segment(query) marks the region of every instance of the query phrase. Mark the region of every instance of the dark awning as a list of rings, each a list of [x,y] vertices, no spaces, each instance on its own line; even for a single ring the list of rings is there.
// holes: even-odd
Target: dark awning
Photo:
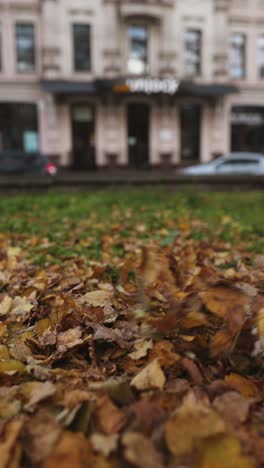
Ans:
[[[190,96],[205,97],[221,97],[228,94],[239,93],[239,88],[233,85],[216,83],[218,84],[200,84],[192,82],[182,81],[179,87],[179,94],[182,94]]]
[[[94,94],[96,91],[96,87],[94,82],[76,82],[72,81],[54,80],[46,80],[42,82],[43,89],[53,94]]]
[[[97,95],[113,93],[114,94],[124,94],[129,95],[134,94],[140,94],[157,95],[168,94],[172,96],[192,96],[210,98],[214,98],[221,97],[225,95],[239,92],[239,88],[233,85],[216,83],[217,84],[200,84],[189,81],[179,81],[172,79],[149,79],[139,78],[132,79],[133,83],[139,82],[139,86],[135,86],[136,92],[130,85],[131,81],[124,78],[116,79],[98,79],[92,82],[82,82],[58,80],[46,80],[42,82],[44,90],[56,95],[97,94]],[[151,82],[157,82],[160,87],[154,91],[150,91]],[[145,92],[144,83],[147,87]],[[171,82],[173,86],[171,89]]]

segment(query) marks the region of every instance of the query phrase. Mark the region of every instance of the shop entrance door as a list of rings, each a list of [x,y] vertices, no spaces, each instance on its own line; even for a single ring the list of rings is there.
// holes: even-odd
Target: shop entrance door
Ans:
[[[79,170],[92,170],[96,168],[95,141],[95,116],[94,107],[86,104],[74,104],[72,108],[72,126],[73,148],[73,168]]]
[[[128,141],[128,155],[129,165],[131,168],[142,169],[147,168],[149,164],[149,121],[150,115],[149,106],[144,103],[130,103],[127,108]]]

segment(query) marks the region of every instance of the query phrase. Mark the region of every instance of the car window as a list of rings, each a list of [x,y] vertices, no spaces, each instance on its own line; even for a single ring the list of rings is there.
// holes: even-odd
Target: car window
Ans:
[[[248,159],[244,158],[239,159],[237,158],[235,159],[229,159],[225,161],[220,164],[221,166],[230,165],[236,166],[237,165],[245,165],[260,164],[260,161],[257,159]]]

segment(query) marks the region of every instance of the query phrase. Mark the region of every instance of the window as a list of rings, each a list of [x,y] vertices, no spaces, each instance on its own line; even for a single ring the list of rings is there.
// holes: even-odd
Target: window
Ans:
[[[128,30],[129,45],[128,54],[128,72],[135,75],[147,73],[148,69],[148,30],[146,26],[142,25],[131,25]]]
[[[0,73],[2,70],[2,25],[0,22]]]
[[[262,35],[257,38],[257,55],[258,69],[259,77],[263,79],[264,79],[264,35]]]
[[[16,151],[28,153],[37,152],[38,150],[38,133],[37,112],[37,108],[36,104],[16,102],[12,103],[0,102],[0,151]]]
[[[186,30],[184,38],[185,38],[184,61],[185,75],[190,77],[192,76],[196,76],[201,74],[201,55],[202,35],[201,31],[197,30]]]
[[[34,26],[33,24],[20,23],[16,25],[16,51],[17,71],[23,73],[27,73],[34,72],[35,68],[35,59]]]
[[[245,60],[246,42],[246,38],[245,34],[240,33],[236,32],[231,35],[230,43],[229,60],[229,66],[230,78],[235,79],[245,79]]]
[[[91,71],[91,28],[89,24],[79,24],[73,24],[73,37],[74,59],[74,70],[78,72],[87,72]]]
[[[182,106],[180,111],[181,133],[181,161],[200,161],[200,138],[201,116],[201,110],[199,105],[195,104],[187,104]]]

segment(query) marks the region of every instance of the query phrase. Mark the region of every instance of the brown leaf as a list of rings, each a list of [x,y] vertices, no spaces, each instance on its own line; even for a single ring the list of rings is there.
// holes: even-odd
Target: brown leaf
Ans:
[[[124,455],[126,460],[134,466],[141,468],[161,468],[164,466],[161,454],[156,450],[151,440],[147,438],[143,435],[139,433],[128,432],[123,435],[122,439],[122,443],[124,446]]]
[[[146,356],[147,356],[149,350],[153,348],[153,344],[152,340],[138,340],[134,345],[134,351],[127,355],[133,360],[138,360]]]
[[[88,441],[82,433],[73,433],[65,431],[56,447],[48,458],[43,464],[43,468],[56,468],[60,467],[67,468],[91,468],[91,447]]]
[[[245,422],[248,416],[249,410],[251,405],[253,404],[254,400],[247,399],[238,393],[234,392],[227,392],[222,395],[215,398],[213,405],[220,415],[227,421],[232,424],[237,424]]]
[[[131,386],[136,388],[138,390],[147,390],[156,388],[162,390],[165,384],[166,380],[165,376],[163,372],[157,359],[155,359],[142,370],[133,378],[131,382]]]
[[[153,349],[150,353],[149,358],[151,360],[157,358],[159,363],[162,368],[166,369],[174,365],[180,359],[180,355],[176,353],[175,353],[173,345],[170,341],[166,340],[163,340],[156,342]]]
[[[19,468],[20,464],[21,449],[21,445],[17,442],[20,435],[24,422],[23,418],[19,418],[11,421],[7,423],[4,427],[4,432],[0,440],[0,468],[7,468],[12,465],[15,468]],[[14,458],[14,450],[16,455]],[[13,462],[15,458],[16,463]]]
[[[57,336],[57,350],[59,353],[63,353],[70,349],[83,343],[83,339],[81,339],[82,335],[82,330],[79,326],[72,329],[70,329],[64,332],[59,333]]]
[[[114,296],[113,293],[114,292],[102,290],[96,290],[98,291],[94,291],[86,293],[84,297],[86,302],[89,306],[96,307],[104,307],[108,305],[113,303]]]
[[[232,373],[224,377],[224,379],[225,383],[231,388],[239,392],[246,398],[256,398],[260,396],[260,393],[257,387],[253,381],[248,378],[240,376],[240,375],[233,373]]]
[[[53,415],[52,415],[45,409],[38,411],[28,422],[25,428],[23,440],[23,446],[28,458],[32,464],[42,463],[50,454],[55,446],[62,432],[62,428]]]
[[[248,310],[248,307],[251,301],[251,297],[246,294],[239,289],[234,287],[226,286],[223,285],[210,288],[204,292],[200,293],[200,297],[207,308],[210,312],[219,317],[223,318],[232,313],[234,306],[239,307],[246,311]]]
[[[212,409],[196,399],[191,392],[184,400],[182,405],[176,412],[174,416],[168,420],[165,426],[165,437],[167,445],[171,453],[175,455],[184,455],[192,452],[196,447],[199,440],[224,433],[226,429],[223,421],[217,413]]]
[[[96,422],[100,431],[107,435],[119,432],[124,426],[126,422],[126,417],[123,411],[122,411],[116,407],[107,395],[106,395],[101,397],[97,402],[95,417],[96,418]]]
[[[121,348],[126,349],[130,347],[130,345],[126,340],[122,331],[116,328],[115,329],[111,329],[106,327],[102,325],[96,325],[95,330],[96,330],[94,335],[93,338],[95,341],[100,341],[112,343],[117,343]]]

